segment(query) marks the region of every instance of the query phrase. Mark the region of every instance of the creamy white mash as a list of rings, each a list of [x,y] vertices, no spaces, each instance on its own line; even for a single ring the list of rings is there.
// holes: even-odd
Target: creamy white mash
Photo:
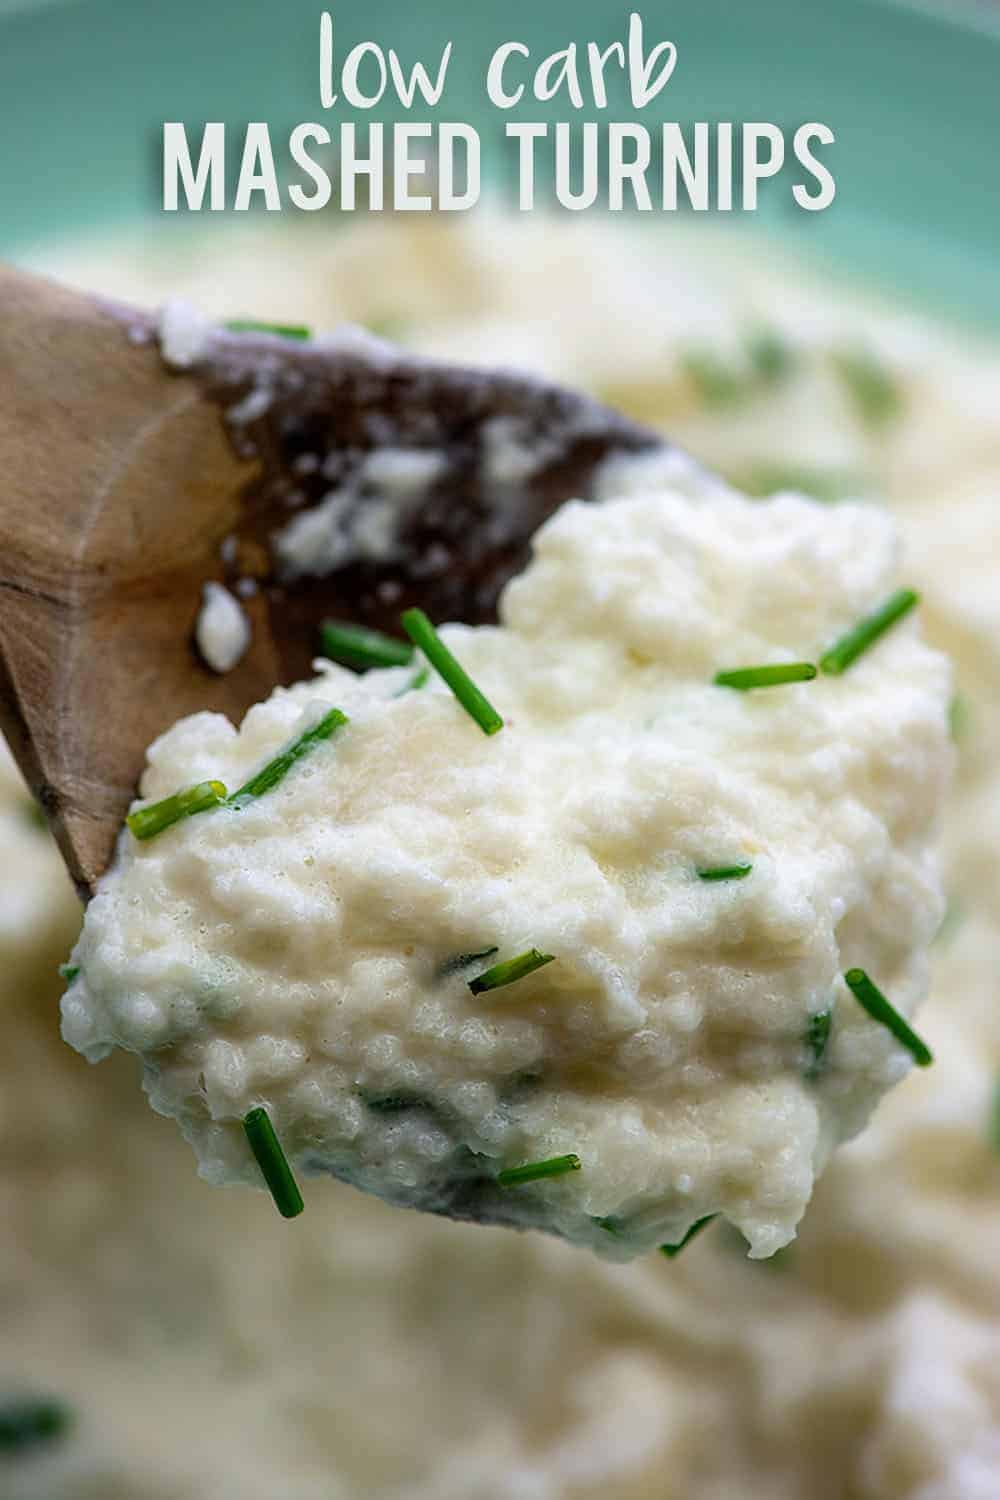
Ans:
[[[696,1220],[721,1211],[761,1257],[789,1242],[831,1148],[861,1127],[881,1093],[907,1071],[908,1053],[859,1007],[839,976],[856,964],[870,970],[906,1014],[924,997],[928,946],[944,911],[931,840],[951,761],[948,665],[906,622],[896,626],[844,675],[742,691],[713,681],[718,670],[820,658],[825,648],[882,603],[894,582],[895,530],[884,510],[782,496],[766,502],[657,489],[595,505],[570,501],[537,534],[532,564],[502,595],[499,628],[448,626],[442,636],[507,722],[489,739],[438,678],[410,691],[412,666],[356,675],[336,666],[252,709],[239,732],[224,716],[204,712],[182,721],[152,746],[142,794],[153,802],[210,778],[237,789],[334,706],[349,720],[263,796],[187,818],[143,842],[124,831],[114,865],[90,902],[63,1011],[64,1037],[95,1062],[116,1045],[140,1054],[152,1107],[177,1117],[209,1181],[261,1181],[240,1122],[252,1107],[266,1106],[289,1160],[305,1173],[329,1172],[396,1202],[475,1219],[545,1227],[616,1259],[680,1240]],[[552,961],[513,984],[473,994],[477,975],[534,948]],[[575,1152],[582,1168],[556,1178],[506,1187],[498,1172]],[[810,1055],[809,1028],[832,1009],[829,1042],[821,1058]]]
[[[124,1054],[92,1070],[57,1038],[55,965],[66,956],[80,915],[54,852],[10,773],[0,794],[0,997],[5,1035],[0,1071],[0,1159],[7,1210],[0,1219],[1,1389],[63,1400],[75,1419],[62,1438],[0,1458],[0,1492],[16,1500],[507,1500],[995,1500],[1000,1462],[1000,1162],[989,1133],[1000,1040],[995,974],[1000,793],[996,778],[1000,609],[994,566],[1000,467],[1000,357],[913,316],[886,312],[752,251],[722,255],[710,236],[693,240],[481,216],[459,226],[407,222],[297,239],[267,225],[222,248],[217,226],[207,245],[125,247],[120,257],[73,248],[55,267],[101,289],[154,304],[178,290],[217,315],[396,322],[422,351],[524,364],[592,390],[662,429],[730,479],[887,496],[905,542],[905,579],[923,592],[922,628],[956,660],[962,704],[957,785],[943,830],[949,912],[933,952],[931,995],[915,1023],[935,1051],[934,1067],[913,1072],[877,1109],[867,1129],[830,1160],[794,1244],[771,1261],[747,1261],[742,1237],[717,1222],[679,1255],[612,1265],[551,1238],[400,1214],[369,1196],[306,1180],[307,1211],[289,1226],[264,1196],[200,1183],[172,1124],[149,1112]],[[686,360],[692,351],[742,369],[747,334],[767,326],[795,355],[786,377],[720,397]],[[871,351],[899,395],[896,414],[876,424],[834,362],[845,351]],[[886,1042],[863,1016],[865,1042]]]

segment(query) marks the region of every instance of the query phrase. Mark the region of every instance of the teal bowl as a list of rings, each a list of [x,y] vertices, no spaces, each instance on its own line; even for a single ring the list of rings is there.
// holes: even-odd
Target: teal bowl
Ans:
[[[953,3],[946,9],[875,0],[753,0],[679,0],[645,11],[647,38],[670,37],[679,49],[675,76],[641,119],[769,120],[786,127],[812,120],[828,123],[837,137],[827,156],[838,182],[836,202],[822,213],[793,208],[789,193],[765,195],[756,217],[763,229],[822,261],[966,319],[1000,325],[996,248],[1000,237],[1000,176],[995,167],[1000,128],[1000,6]],[[188,215],[164,215],[158,202],[161,122],[221,120],[238,132],[248,120],[265,120],[280,134],[301,120],[326,120],[319,101],[318,40],[321,5],[307,0],[52,0],[0,0],[0,255],[24,263],[55,238],[158,218],[170,234]],[[498,181],[511,154],[499,113],[487,103],[483,80],[491,50],[504,40],[521,39],[537,58],[573,40],[608,43],[624,34],[629,9],[600,0],[441,0],[431,9],[408,0],[381,0],[377,7],[346,0],[334,9],[338,55],[367,37],[396,48],[404,60],[435,60],[447,38],[455,42],[445,107],[437,117],[470,121],[482,132],[486,175]],[[572,113],[566,106],[531,104],[514,111],[514,117],[552,119]],[[669,235],[673,215],[660,214],[660,232]]]

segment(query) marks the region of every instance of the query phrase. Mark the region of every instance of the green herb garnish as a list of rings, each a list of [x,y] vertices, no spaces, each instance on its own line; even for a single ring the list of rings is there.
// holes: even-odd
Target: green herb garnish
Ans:
[[[661,1253],[671,1259],[677,1256],[694,1237],[716,1218],[717,1214],[713,1213],[700,1218],[689,1228],[680,1241],[674,1244],[664,1244],[659,1247]]]
[[[786,380],[795,365],[795,356],[790,346],[777,330],[764,327],[751,331],[746,340],[747,354],[752,370],[762,384],[770,386],[776,385]]]
[[[961,742],[965,737],[968,731],[970,722],[970,713],[968,701],[962,693],[955,693],[949,703],[948,716],[949,728],[952,739],[957,743]]]
[[[765,498],[782,491],[790,491],[802,493],[817,501],[832,504],[854,495],[865,492],[870,486],[857,476],[845,471],[780,464],[759,463],[735,476],[734,483],[754,498]]]
[[[445,960],[438,971],[438,977],[443,978],[461,971],[473,963],[492,957],[498,952],[498,948],[494,946],[481,951],[459,954]]]
[[[280,1214],[286,1218],[292,1218],[303,1212],[304,1204],[300,1191],[266,1109],[257,1106],[244,1116],[243,1125],[251,1149]]]
[[[753,866],[750,862],[738,864],[701,869],[696,870],[699,879],[706,882],[725,881],[744,878],[751,873]]]
[[[844,974],[845,982],[865,1011],[875,1020],[886,1027],[911,1054],[918,1066],[925,1067],[932,1063],[934,1054],[910,1027],[902,1015],[896,1010],[862,969],[853,967]]]
[[[405,685],[392,696],[398,698],[424,687],[429,680],[431,670],[427,667],[421,667]]]
[[[582,1165],[579,1156],[574,1153],[564,1155],[503,1170],[498,1173],[496,1180],[498,1185],[505,1188],[548,1178],[555,1177],[580,1170]]]
[[[136,839],[141,840],[149,839],[185,818],[224,804],[228,795],[224,783],[212,780],[197,784],[129,814],[125,822]]]
[[[991,1146],[994,1152],[1000,1154],[1000,1075],[994,1082],[991,1101],[988,1133]]]
[[[404,630],[449,687],[461,705],[487,735],[493,735],[503,727],[503,719],[474,683],[444,643],[426,614],[421,609],[413,608],[403,613],[401,620]]]
[[[832,1006],[811,1015],[808,1022],[804,1039],[811,1056],[804,1075],[807,1080],[814,1081],[822,1072],[832,1024]]]
[[[224,327],[229,331],[238,333],[249,332],[257,332],[300,341],[307,340],[312,336],[309,326],[301,325],[278,324],[250,319],[232,319],[225,322]]]
[[[896,592],[876,611],[863,619],[835,643],[820,659],[820,666],[823,672],[829,675],[838,675],[844,672],[858,657],[875,643],[888,629],[917,605],[920,597],[914,590],[902,589]]]
[[[64,1404],[53,1399],[24,1396],[0,1400],[0,1455],[11,1455],[52,1441],[64,1435],[71,1423],[70,1412]]]
[[[712,352],[705,350],[690,350],[683,355],[681,362],[683,371],[694,386],[705,405],[717,409],[731,408],[741,403],[749,394],[749,383],[745,375],[731,367]]]
[[[816,666],[805,662],[793,662],[749,667],[718,672],[713,680],[716,684],[742,691],[759,688],[813,680],[817,674]]]
[[[500,988],[515,982],[553,961],[554,955],[544,954],[533,948],[512,959],[496,964],[468,983],[468,988],[475,994]]]
[[[68,963],[64,963],[59,966],[58,971],[59,974],[67,984],[72,984],[81,972],[81,966]]]
[[[321,624],[320,631],[322,650],[326,657],[361,671],[371,668],[402,666],[408,665],[413,655],[413,646],[370,628],[327,620]]]
[[[247,782],[227,799],[227,805],[239,808],[276,787],[295,764],[314,750],[316,746],[330,738],[335,731],[349,722],[347,716],[337,708],[328,711],[317,723],[307,730],[282,752],[268,763]]]
[[[881,428],[900,414],[903,403],[900,388],[886,366],[868,350],[857,349],[838,352],[833,357],[834,367],[846,387],[860,417],[870,428]]]

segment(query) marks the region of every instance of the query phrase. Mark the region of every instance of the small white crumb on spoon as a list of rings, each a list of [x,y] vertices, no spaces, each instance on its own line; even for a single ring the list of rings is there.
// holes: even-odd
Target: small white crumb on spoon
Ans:
[[[175,298],[166,300],[159,313],[158,332],[162,355],[167,365],[181,369],[188,368],[197,363],[204,353],[214,326],[213,321],[192,304],[184,299]]]
[[[238,600],[222,585],[212,581],[204,583],[203,600],[195,630],[195,640],[200,654],[207,665],[222,675],[233,669],[243,657],[250,643],[251,633],[250,623]]]

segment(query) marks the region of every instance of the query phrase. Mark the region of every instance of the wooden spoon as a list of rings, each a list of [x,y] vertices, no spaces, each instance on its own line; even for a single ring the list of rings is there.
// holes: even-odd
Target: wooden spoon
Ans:
[[[530,534],[565,498],[588,495],[596,468],[611,455],[661,446],[662,439],[578,394],[522,376],[432,364],[357,331],[309,342],[213,329],[190,370],[172,372],[163,361],[151,316],[0,267],[0,725],[54,830],[69,870],[85,899],[106,867],[151,741],[181,715],[214,709],[236,719],[275,686],[307,676],[325,615],[395,630],[401,609],[418,603],[435,619],[491,619],[503,583],[524,564]],[[202,664],[192,643],[204,583],[212,579],[238,588],[252,623],[252,646],[237,668],[221,677]],[[334,491],[318,521],[336,542],[321,576],[296,569],[273,539]],[[372,454],[428,453],[424,486],[406,488],[408,459],[374,463]]]

